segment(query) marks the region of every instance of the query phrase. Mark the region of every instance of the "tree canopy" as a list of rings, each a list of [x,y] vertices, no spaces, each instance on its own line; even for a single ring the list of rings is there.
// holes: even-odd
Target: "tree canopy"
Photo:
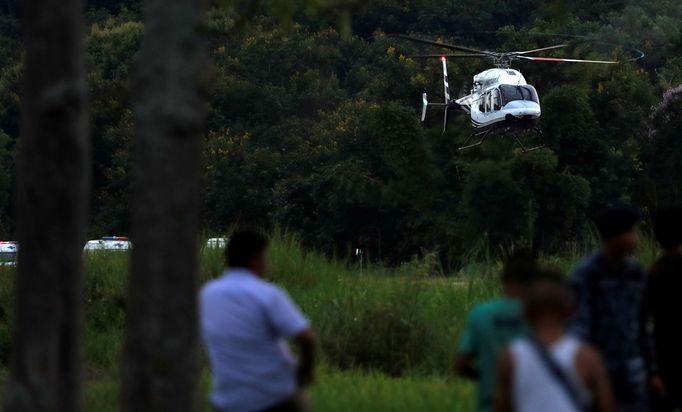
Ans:
[[[680,138],[682,63],[682,3],[669,0],[652,3],[641,0],[556,2],[526,0],[518,2],[482,1],[475,8],[465,2],[383,0],[363,3],[351,2],[340,12],[325,1],[218,2],[208,11],[204,42],[211,58],[207,126],[203,141],[202,224],[205,234],[220,234],[242,224],[288,228],[299,233],[304,242],[323,251],[344,255],[357,246],[365,248],[370,258],[396,264],[424,251],[436,251],[446,263],[457,263],[457,256],[480,242],[519,243],[550,251],[583,240],[590,217],[603,206],[626,201],[646,211],[681,199]],[[555,53],[601,58],[626,56],[631,46],[646,52],[642,61],[609,66],[519,62],[515,65],[538,90],[543,112],[541,124],[548,148],[523,155],[509,139],[491,138],[482,148],[460,153],[456,147],[472,132],[466,116],[453,116],[449,132],[441,135],[440,113],[430,113],[427,128],[419,125],[420,95],[425,90],[437,95],[442,88],[439,62],[414,60],[406,57],[416,46],[387,37],[383,33],[418,34],[478,48],[497,50],[523,50],[570,40],[575,46]],[[131,74],[137,63],[143,27],[137,0],[88,1],[87,56],[93,167],[91,235],[127,234],[130,228],[131,151],[134,145]],[[17,18],[18,2],[9,2],[2,15],[0,35],[0,233],[9,236],[14,232],[13,191],[13,159],[19,140],[20,87],[23,74],[21,28]],[[488,61],[460,60],[449,63],[451,90],[468,90],[473,75],[491,65]],[[599,39],[590,43],[565,34]]]

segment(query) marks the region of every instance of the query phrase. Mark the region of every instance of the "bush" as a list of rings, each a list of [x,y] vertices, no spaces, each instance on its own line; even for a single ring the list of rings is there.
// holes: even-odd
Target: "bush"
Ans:
[[[372,285],[384,287],[385,291],[371,290],[361,287],[350,287],[346,289],[344,295],[332,300],[326,309],[324,319],[317,324],[326,361],[334,366],[344,369],[360,368],[368,371],[379,370],[391,375],[400,375],[415,366],[420,365],[425,357],[431,331],[431,322],[423,317],[418,308],[418,304],[421,293],[421,286],[418,281],[412,282],[407,281],[400,285],[396,284]]]

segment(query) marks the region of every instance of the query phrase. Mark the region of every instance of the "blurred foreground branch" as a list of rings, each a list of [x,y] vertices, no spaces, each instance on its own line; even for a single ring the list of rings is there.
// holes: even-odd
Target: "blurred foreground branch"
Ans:
[[[197,264],[196,247],[199,211],[199,151],[204,115],[204,104],[201,91],[202,81],[207,66],[200,45],[200,32],[204,8],[200,0],[147,0],[145,4],[145,32],[140,54],[135,108],[137,125],[132,230],[134,245],[131,275],[129,283],[124,356],[122,375],[122,411],[194,411],[197,406],[197,371],[196,280]]]
[[[79,0],[28,0],[24,2],[25,58],[25,73],[22,103],[22,135],[18,165],[17,203],[19,252],[16,288],[16,319],[10,376],[4,395],[5,411],[81,411],[82,309],[82,250],[87,219],[89,163],[85,97],[85,77],[83,59],[83,3]]]

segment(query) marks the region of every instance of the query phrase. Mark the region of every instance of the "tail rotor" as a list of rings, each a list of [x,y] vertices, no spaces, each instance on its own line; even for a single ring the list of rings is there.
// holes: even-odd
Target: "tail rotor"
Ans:
[[[445,134],[447,130],[448,122],[448,111],[450,103],[450,97],[449,82],[447,68],[447,60],[445,56],[442,56],[441,58],[443,70],[444,92],[444,109],[443,130],[443,134]]]
[[[446,59],[443,55],[440,60],[443,62],[443,66],[444,96],[444,103],[432,103],[428,101],[427,93],[424,92],[422,95],[422,110],[421,121],[425,122],[426,117],[427,107],[432,106],[443,107],[444,112],[443,123],[443,133],[447,132],[448,120],[448,112],[452,106],[452,102],[450,98],[449,81],[447,71]]]

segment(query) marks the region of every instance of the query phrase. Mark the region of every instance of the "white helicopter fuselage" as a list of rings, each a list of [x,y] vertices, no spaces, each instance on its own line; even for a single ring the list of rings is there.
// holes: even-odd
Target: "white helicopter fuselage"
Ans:
[[[435,106],[444,107],[443,132],[447,131],[448,119],[448,112],[456,110],[464,111],[470,115],[472,127],[480,131],[486,131],[493,128],[514,129],[528,129],[534,127],[534,123],[541,115],[540,105],[538,95],[534,87],[528,84],[522,74],[517,70],[509,68],[494,68],[486,70],[474,76],[473,81],[473,87],[469,95],[456,99],[451,99],[447,69],[446,58],[442,57],[444,93],[444,103],[430,103],[425,92],[422,96],[422,113],[421,120],[425,122],[427,106]]]
[[[537,93],[533,87],[527,84],[526,80],[519,71],[508,68],[494,68],[481,72],[473,77],[473,87],[470,94],[454,101],[471,116],[471,123],[474,128],[483,130],[493,127],[519,127],[523,128],[532,127],[534,121],[540,117],[541,111]]]

